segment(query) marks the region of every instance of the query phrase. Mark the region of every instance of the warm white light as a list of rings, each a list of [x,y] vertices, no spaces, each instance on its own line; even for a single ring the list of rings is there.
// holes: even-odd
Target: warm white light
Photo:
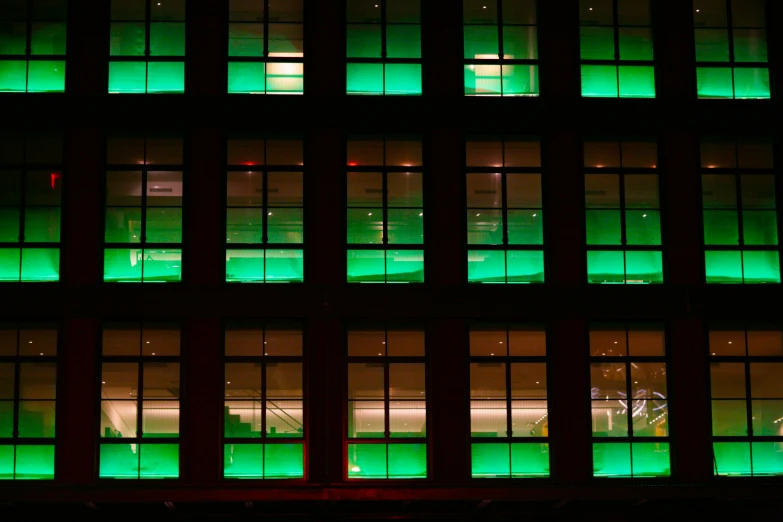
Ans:
[[[353,466],[351,469],[352,472],[359,472],[361,471],[359,467],[357,466]]]
[[[368,213],[368,216],[372,216],[372,213]]]
[[[106,384],[106,382],[104,381],[102,381],[102,384]]]
[[[156,355],[154,352],[150,355],[154,355],[152,356]]]
[[[43,356],[44,354],[42,351],[39,355]]]
[[[423,213],[420,213],[419,215],[420,217],[423,216]]]
[[[538,215],[535,213],[531,216],[535,217]]]
[[[489,354],[493,356],[494,356],[494,353]]]
[[[480,214],[476,214],[476,217],[480,216]]]
[[[728,344],[732,344],[732,341],[728,341]]]
[[[33,341],[30,341],[27,343],[32,344],[33,344]]]
[[[146,341],[146,344],[150,344],[150,342],[148,341]]]
[[[231,382],[229,381],[227,381],[227,384],[231,384]]]
[[[272,214],[272,212],[269,212],[268,215],[271,216]]]

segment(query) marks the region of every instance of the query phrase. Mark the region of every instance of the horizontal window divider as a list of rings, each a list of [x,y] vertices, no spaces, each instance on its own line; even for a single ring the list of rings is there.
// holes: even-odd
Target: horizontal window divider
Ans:
[[[502,355],[500,356],[470,356],[470,362],[475,362],[479,363],[488,362],[513,363],[540,363],[547,362],[547,356],[508,356]]]
[[[349,363],[380,363],[384,364],[407,363],[425,363],[427,359],[426,356],[351,356],[347,359]],[[378,399],[371,398],[363,399],[355,399],[358,400],[367,400],[372,401],[379,400],[383,400],[383,396]],[[410,398],[410,400],[421,400],[417,398]]]
[[[427,443],[427,435],[423,435],[419,437],[398,437],[376,438],[356,438],[346,437],[346,444],[353,444],[357,443],[366,444],[384,444],[382,445],[391,444],[423,444]],[[381,397],[380,401],[383,401]]]
[[[705,244],[703,249],[714,251],[771,251],[776,252],[780,250],[780,245],[719,245]],[[730,211],[736,209],[725,209]]]
[[[186,55],[176,56],[159,56],[139,55],[134,56],[109,56],[109,62],[186,62]]]
[[[424,250],[424,243],[416,244],[392,244],[388,243],[368,244],[363,243],[359,244],[346,243],[348,249],[355,250]]]
[[[159,444],[181,444],[181,439],[180,435],[173,437],[166,437],[162,438],[154,437],[145,437],[141,436],[129,437],[125,437],[113,438],[115,437],[100,438],[100,445],[109,444],[140,444],[144,445]]]
[[[421,65],[423,62],[421,58],[384,58],[380,57],[374,58],[353,58],[349,57],[345,61],[350,64],[355,63],[382,64],[416,64]]]
[[[518,173],[541,174],[543,169],[542,167],[502,167],[480,166],[470,166],[463,172],[467,174],[504,173]],[[602,171],[606,169],[598,169]]]
[[[67,57],[67,55],[63,54],[46,55],[40,54],[0,54],[0,60],[34,61],[48,61],[52,60],[59,61],[64,61]]]
[[[415,166],[374,166],[349,166],[346,167],[347,172],[368,172],[372,173],[385,172],[408,172],[423,173],[423,168],[421,165]]]
[[[224,444],[258,444],[256,445],[265,444],[289,444],[293,442],[304,442],[304,435],[300,435],[296,437],[265,437],[263,436],[250,438],[224,437],[223,440]]]
[[[641,167],[584,167],[583,169],[585,173],[596,174],[655,174],[659,172],[659,169],[650,167],[647,168]],[[718,170],[716,169],[707,169],[710,170]]]
[[[304,171],[304,165],[276,165],[254,164],[252,165],[230,165],[225,167],[226,172],[253,172],[257,173],[270,172],[287,172],[300,173]]]
[[[633,436],[615,437],[592,437],[592,443],[624,444],[633,443],[658,443],[662,442],[669,443],[671,439],[669,436],[659,437],[649,437],[645,436],[643,437],[632,435]]]
[[[745,175],[775,174],[777,170],[773,168],[749,168],[727,167],[717,167],[713,168],[705,167],[701,167],[701,174],[722,174]]]
[[[652,59],[648,60],[634,60],[612,59],[593,60],[589,59],[580,59],[581,65],[613,65],[644,66],[652,66],[656,61]]]
[[[651,251],[655,252],[664,250],[661,245],[611,245],[589,244],[586,246],[589,251],[597,250],[616,251]],[[606,209],[609,210],[619,210],[617,209]]]
[[[145,163],[143,164],[106,164],[104,168],[105,171],[175,171],[180,172],[184,170],[183,164],[153,164]]]
[[[716,62],[696,61],[696,67],[711,67],[734,68],[769,68],[770,66],[769,62],[752,62],[745,61],[737,62],[739,61],[730,62],[732,61]]]
[[[492,245],[470,244],[467,244],[467,250],[482,250],[505,251],[537,251],[544,250],[544,244],[528,244],[498,245],[494,244]]]
[[[516,59],[502,58],[480,59],[474,59],[476,58],[468,59],[463,59],[464,64],[469,65],[493,65],[497,64],[522,65],[539,65],[539,59]]]
[[[17,242],[0,242],[0,248],[59,248],[61,244],[59,241],[55,242],[30,242],[21,241]]]
[[[506,444],[513,443],[525,443],[538,444],[549,441],[549,437],[545,436],[517,437],[511,437],[508,436],[504,437],[470,437],[470,443]],[[496,399],[500,401],[505,399]]]
[[[304,56],[288,57],[283,57],[277,56],[273,57],[255,56],[256,57],[248,56],[229,56],[228,59],[229,64],[233,62],[238,63],[255,63],[259,62],[264,63],[304,63]]]

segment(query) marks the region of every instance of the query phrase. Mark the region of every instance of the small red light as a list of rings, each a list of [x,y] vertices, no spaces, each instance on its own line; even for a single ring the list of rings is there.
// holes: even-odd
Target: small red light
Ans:
[[[354,161],[349,161],[348,164],[348,166],[358,166],[358,162]]]
[[[242,162],[241,164],[243,165],[250,166],[257,164],[254,162]]]
[[[56,190],[55,189],[56,180],[61,178],[63,176],[59,173],[51,173],[50,176],[50,182],[52,190]]]

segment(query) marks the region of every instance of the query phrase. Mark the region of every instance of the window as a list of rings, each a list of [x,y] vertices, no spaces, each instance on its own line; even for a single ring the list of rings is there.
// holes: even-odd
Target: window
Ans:
[[[463,0],[464,60],[465,95],[490,96],[538,96],[539,92],[536,0]]]
[[[228,49],[228,93],[275,94],[303,94],[303,0],[229,0]]]
[[[419,0],[347,0],[347,93],[365,95],[422,95],[421,47],[421,9]]]
[[[764,0],[694,0],[695,49],[698,98],[720,98],[737,99],[770,98],[770,84],[768,64]]]
[[[226,282],[303,282],[303,159],[302,141],[298,139],[268,139],[255,137],[229,138],[227,149],[227,191]]]
[[[289,326],[232,326],[226,329],[225,344],[225,402],[224,441],[224,479],[292,479],[304,477],[303,359],[301,328]]]
[[[540,147],[538,139],[488,139],[470,139],[466,145],[466,162],[468,270],[468,281],[478,283],[544,283],[543,225]]]
[[[57,331],[55,326],[42,324],[0,324],[0,480],[42,480],[54,478],[55,464],[55,436],[57,345]]]
[[[4,0],[0,5],[0,92],[64,92],[65,87],[66,23],[67,13],[67,0]]]
[[[111,0],[111,32],[108,93],[184,93],[185,17],[186,0],[168,0],[161,2],[154,0]]]
[[[425,336],[422,330],[385,328],[372,330],[352,330],[348,332],[348,408],[347,478],[352,479],[421,479],[427,477],[427,438],[425,368]]]
[[[670,475],[670,461],[668,435],[668,404],[664,333],[662,329],[650,325],[622,327],[592,327],[590,333],[591,387],[593,454],[593,476],[598,477],[630,478],[647,477],[666,477]]]
[[[656,92],[653,59],[653,39],[650,4],[649,0],[580,0],[580,41],[582,97],[655,98]]]
[[[472,478],[549,477],[548,416],[546,362],[546,337],[542,327],[513,325],[508,327],[480,326],[472,328],[470,333],[471,429]]]
[[[0,282],[57,282],[60,275],[60,235],[62,176],[62,136],[55,134],[18,133],[0,135]]]
[[[741,141],[704,137],[701,144],[702,195],[705,253],[706,283],[780,283],[780,271],[776,204],[772,146],[770,142],[745,140]]]
[[[348,139],[347,205],[347,235],[348,251],[347,260],[348,282],[407,283],[424,281],[424,253],[422,247],[424,237],[423,216],[422,155],[420,139],[365,138],[367,139]]]
[[[744,328],[724,329],[714,328],[709,331],[709,335],[714,473],[720,476],[758,476],[783,475],[783,389],[780,385],[783,374],[783,333],[777,328]]]
[[[106,214],[104,264],[104,282],[177,282],[181,280],[182,204],[182,139],[175,137],[134,136],[110,136],[107,141],[106,190]]]
[[[101,389],[100,396],[100,436],[99,477],[103,479],[155,479],[179,477],[180,326],[159,324],[108,324],[103,328]]]
[[[659,191],[659,177],[656,171],[657,161],[657,144],[651,141],[605,140],[601,141],[588,141],[584,144],[586,231],[588,282],[602,284],[650,284],[663,283]]]

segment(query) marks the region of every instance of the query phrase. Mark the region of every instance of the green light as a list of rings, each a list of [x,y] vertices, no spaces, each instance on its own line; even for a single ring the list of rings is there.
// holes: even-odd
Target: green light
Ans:
[[[56,248],[23,248],[21,256],[22,260],[21,267],[21,282],[54,282],[59,280],[60,264],[60,250]]]
[[[387,50],[387,58],[421,58],[421,31],[419,25],[409,24],[402,25],[388,24],[386,28]]]
[[[146,93],[146,62],[109,62],[109,82],[108,91],[111,93]]]
[[[580,56],[582,60],[612,60],[615,58],[614,37],[614,29],[611,27],[604,27],[582,26],[580,29]]]
[[[516,251],[508,250],[506,254],[507,278],[507,283],[544,283],[544,255],[543,251]]]
[[[706,283],[780,283],[780,276],[779,253],[775,251],[705,251]]]
[[[385,64],[385,94],[390,95],[422,95],[422,73],[420,64]]]
[[[266,64],[262,62],[230,62],[228,65],[228,93],[242,93],[261,94],[265,93],[265,86]]]
[[[632,477],[630,443],[618,443],[614,444],[604,443],[593,443],[593,477]]]
[[[140,461],[140,468],[139,478],[177,478],[179,475],[179,444],[139,444],[138,447],[141,456]]]
[[[511,444],[511,478],[532,477],[548,477],[550,473],[549,454],[549,444],[545,442],[539,442],[535,443],[515,443]]]
[[[468,253],[468,282],[498,283],[506,283],[506,272],[505,267],[506,257],[504,251],[492,251],[470,250]]]
[[[741,252],[737,251],[705,251],[705,259],[706,283],[743,283]]]
[[[697,92],[699,98],[721,98],[732,99],[734,96],[733,88],[732,69],[728,67],[697,67],[696,71],[697,77]]]
[[[25,212],[25,242],[36,242],[55,243],[60,241],[60,207],[28,207]]]
[[[619,66],[619,96],[622,98],[652,98],[656,97],[654,70],[653,66]]]
[[[267,282],[303,282],[303,251],[299,249],[268,249],[265,254],[266,270],[265,276]]]
[[[766,442],[755,442],[751,443],[752,466],[752,473],[754,476],[763,475],[783,475],[783,443],[779,441],[770,441]]]
[[[64,92],[65,88],[65,61],[43,61],[31,60],[29,63],[28,73],[27,92]]]
[[[179,444],[101,444],[100,449],[100,458],[99,477],[104,478],[132,479],[169,478],[179,478]]]
[[[20,270],[21,250],[17,248],[2,248],[0,251],[0,281],[5,281],[18,282],[20,279]]]
[[[181,268],[182,264],[181,249],[168,249],[164,250],[135,248],[131,249],[120,249],[110,248],[104,250],[104,282],[128,282],[181,281]]]
[[[414,479],[427,477],[427,465],[426,444],[348,444],[348,478],[394,479]]]
[[[632,443],[632,469],[634,477],[666,477],[670,476],[671,472],[669,448],[669,444],[664,442],[647,442],[643,443]]]
[[[473,59],[479,57],[491,57],[495,59],[499,59],[499,54],[498,31],[496,26],[482,25],[464,25],[464,59]]]
[[[14,479],[14,455],[15,447],[12,445],[0,445],[0,480],[10,480]]]
[[[424,253],[420,250],[390,250],[386,251],[382,250],[347,250],[347,282],[424,282]]]
[[[386,448],[386,444],[348,444],[348,478],[380,479],[384,479],[388,478],[387,473]]]
[[[770,99],[770,91],[769,68],[734,68],[734,94],[736,99]]]
[[[9,438],[13,437],[14,419],[14,401],[0,401],[0,438]],[[7,364],[0,365],[0,368],[10,368],[9,374],[13,376],[13,363]],[[8,385],[13,386],[13,383]],[[0,446],[1,449],[5,446]]]
[[[780,274],[779,253],[776,251],[743,251],[742,255],[743,265],[743,274],[745,283],[780,283]]]
[[[666,477],[670,476],[669,444],[665,442],[646,442],[642,443],[593,443],[593,476],[598,477],[628,478],[635,477]]]
[[[420,95],[422,91],[421,80],[421,64],[403,64],[357,63],[347,63],[347,94],[356,94]]]
[[[109,62],[109,93],[184,93],[184,62]]]
[[[15,243],[19,241],[20,221],[20,209],[17,207],[2,207],[0,210],[0,242],[4,242]]]
[[[147,93],[184,93],[184,62],[148,62]]]
[[[185,23],[178,23],[166,22],[160,23],[152,22],[150,25],[150,56],[185,56]]]
[[[49,480],[54,478],[54,445],[18,445],[16,448],[16,460],[15,479],[38,480]]]
[[[224,477],[238,479],[298,479],[304,477],[304,445],[300,444],[224,444]]]
[[[299,249],[243,249],[243,250],[226,250],[226,282],[303,282],[303,251]]]
[[[646,284],[658,284],[663,283],[662,255],[660,251],[587,251],[588,282],[602,284],[622,283],[631,284],[637,283]]]
[[[713,442],[714,470],[715,475],[730,476],[734,475],[745,476],[749,476],[752,474],[751,465],[750,443],[746,442]]]
[[[510,453],[510,445],[505,443],[498,444],[475,443],[471,445],[471,476],[474,478],[508,478],[511,476]]]
[[[347,94],[383,94],[384,90],[383,69],[383,64],[375,63],[347,63]]]

